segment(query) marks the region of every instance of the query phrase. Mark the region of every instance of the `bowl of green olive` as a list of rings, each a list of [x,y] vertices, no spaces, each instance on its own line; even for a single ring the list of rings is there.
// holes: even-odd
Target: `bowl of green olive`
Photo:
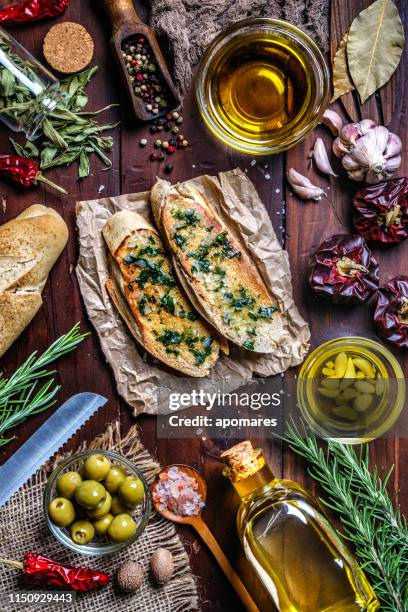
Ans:
[[[121,455],[106,450],[93,450],[78,453],[60,463],[51,475],[46,485],[43,502],[45,516],[51,533],[66,547],[82,554],[100,556],[115,553],[133,543],[142,533],[149,519],[151,511],[150,489],[141,471],[131,462]]]

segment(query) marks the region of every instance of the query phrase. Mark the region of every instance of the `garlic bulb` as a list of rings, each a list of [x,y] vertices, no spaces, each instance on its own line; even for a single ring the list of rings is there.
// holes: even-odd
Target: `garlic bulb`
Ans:
[[[351,179],[357,181],[364,181],[369,184],[376,184],[391,177],[401,164],[401,157],[402,143],[399,137],[391,132],[384,126],[378,126],[372,119],[365,119],[357,123],[351,123],[344,125],[333,144],[334,155],[342,159],[342,164]]]

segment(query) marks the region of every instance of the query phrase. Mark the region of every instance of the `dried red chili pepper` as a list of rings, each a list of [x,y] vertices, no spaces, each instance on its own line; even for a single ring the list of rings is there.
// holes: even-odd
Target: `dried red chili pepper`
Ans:
[[[383,182],[360,190],[353,200],[353,221],[356,229],[365,239],[385,243],[399,243],[408,237],[408,177],[402,177]]]
[[[0,174],[10,179],[14,182],[26,188],[30,187],[38,181],[42,182],[57,190],[62,193],[67,194],[67,191],[61,187],[47,179],[42,175],[36,162],[25,157],[13,155],[0,155]]]
[[[378,287],[379,279],[379,269],[376,261],[363,238],[357,235],[338,234],[331,237],[323,242],[316,251],[309,280],[311,288],[318,294],[336,303],[356,303],[366,301]]]
[[[7,25],[16,25],[28,22],[37,21],[45,18],[52,17],[62,14],[67,8],[69,6],[70,0],[24,0],[18,4],[3,8],[0,12],[0,23],[3,23]]]
[[[374,316],[375,327],[379,336],[386,341],[391,343],[400,348],[408,348],[408,276],[400,276],[392,279],[382,288],[378,290],[378,298]]]
[[[32,552],[29,552],[24,555],[24,563],[0,559],[0,562],[15,568],[22,570],[21,579],[24,586],[55,586],[77,591],[88,591],[103,587],[108,584],[110,579],[107,574],[82,567],[76,567],[63,564]]]

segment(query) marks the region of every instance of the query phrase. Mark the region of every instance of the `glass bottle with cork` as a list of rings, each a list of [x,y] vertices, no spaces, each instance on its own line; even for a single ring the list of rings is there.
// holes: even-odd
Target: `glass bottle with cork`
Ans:
[[[230,479],[242,501],[237,516],[237,528],[246,556],[274,601],[280,612],[356,612],[360,610],[371,612],[379,609],[379,603],[365,575],[321,511],[317,501],[297,483],[276,478],[266,462],[261,449],[254,449],[248,440],[233,447],[221,455],[226,464],[223,473]]]

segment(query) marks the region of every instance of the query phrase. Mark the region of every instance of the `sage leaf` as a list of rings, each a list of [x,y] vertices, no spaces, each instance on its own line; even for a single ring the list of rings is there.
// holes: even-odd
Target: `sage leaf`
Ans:
[[[79,169],[78,174],[80,179],[88,176],[90,172],[90,167],[89,158],[87,153],[85,149],[81,149],[81,151],[79,159]]]
[[[389,80],[395,71],[400,61],[404,44],[404,34],[402,22],[395,4],[390,0],[377,0],[354,19],[349,32],[347,44],[347,54],[348,64],[352,80],[359,94],[362,103]]]
[[[347,47],[348,33],[346,33],[340,42],[333,60],[333,66],[332,70],[333,74],[333,96],[330,102],[333,102],[343,95],[354,90],[355,88],[350,75],[347,58]]]
[[[44,135],[55,144],[60,148],[65,149],[67,148],[67,144],[64,139],[57,131],[49,120],[50,119],[45,119],[42,126]]]
[[[58,150],[57,147],[53,146],[47,146],[41,151],[40,164],[41,168],[47,167],[53,160],[57,154]]]
[[[4,68],[1,72],[0,77],[0,95],[5,97],[9,97],[13,95],[15,90],[16,81],[14,76],[9,69]]]
[[[41,164],[41,169],[47,169],[58,166],[64,165],[68,165],[72,163],[77,160],[80,155],[82,147],[76,147],[78,148],[73,148],[63,152],[63,153],[53,159],[53,160],[46,164]]]
[[[29,157],[26,152],[23,146],[21,145],[12,138],[10,137],[9,139],[17,155],[24,157]]]

